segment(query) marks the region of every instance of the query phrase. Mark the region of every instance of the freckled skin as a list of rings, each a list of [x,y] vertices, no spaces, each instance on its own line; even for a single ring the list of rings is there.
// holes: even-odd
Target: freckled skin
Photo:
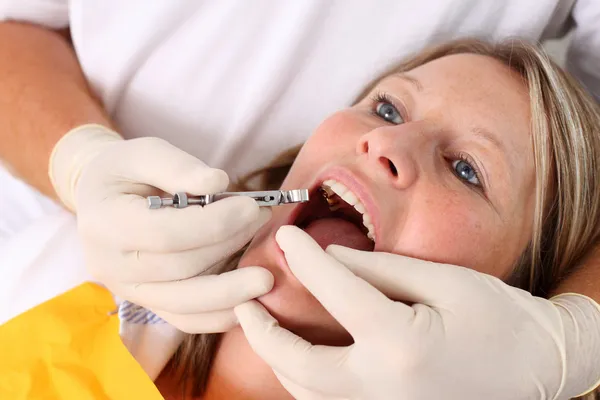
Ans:
[[[356,174],[367,187],[379,209],[380,230],[376,250],[468,267],[500,277],[506,277],[531,237],[534,190],[534,172],[529,124],[529,101],[526,89],[509,69],[491,58],[475,55],[452,55],[429,63],[408,72],[422,83],[424,90],[418,91],[410,84],[400,78],[385,78],[373,92],[385,92],[403,104],[411,117],[396,126],[371,113],[377,106],[370,95],[354,106],[333,114],[322,123],[306,143],[284,183],[284,189],[309,187],[321,172],[332,166],[342,166]],[[281,261],[273,236],[289,214],[291,207],[275,207],[271,221],[263,227],[242,259],[239,266],[260,265],[272,271],[276,281],[274,290],[259,299],[283,325],[312,341],[322,343],[345,343],[350,339],[341,327],[299,283]],[[453,173],[451,164],[457,152],[469,153],[485,170],[487,188],[485,193],[461,180]],[[507,149],[505,153],[470,132],[473,126],[483,126]],[[392,160],[398,175],[393,176],[383,160]]]

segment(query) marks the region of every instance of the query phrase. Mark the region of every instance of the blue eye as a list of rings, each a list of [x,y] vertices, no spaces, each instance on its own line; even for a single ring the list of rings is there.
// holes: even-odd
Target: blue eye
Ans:
[[[395,124],[400,124],[404,122],[403,118],[398,111],[395,106],[387,102],[379,102],[376,106],[376,114],[383,119],[388,122]]]
[[[456,175],[462,180],[466,181],[470,184],[477,186],[482,186],[478,178],[477,173],[474,167],[467,162],[463,160],[459,159],[452,162],[452,166],[454,170]]]

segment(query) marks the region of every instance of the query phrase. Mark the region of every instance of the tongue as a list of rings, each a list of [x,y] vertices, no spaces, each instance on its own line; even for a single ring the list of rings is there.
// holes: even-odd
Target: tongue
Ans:
[[[324,249],[331,244],[336,244],[359,250],[372,251],[374,247],[374,243],[356,226],[352,223],[343,219],[337,218],[323,218],[311,222],[304,230]]]

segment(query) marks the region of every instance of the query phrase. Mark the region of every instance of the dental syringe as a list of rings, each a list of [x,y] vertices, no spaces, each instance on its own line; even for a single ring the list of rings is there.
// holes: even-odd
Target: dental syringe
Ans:
[[[236,196],[245,196],[253,198],[260,206],[276,206],[286,204],[305,202],[309,201],[309,194],[307,189],[295,189],[291,190],[280,190],[262,191],[240,192],[224,192],[213,194],[194,196],[190,196],[183,192],[177,192],[170,198],[162,198],[159,196],[147,196],[149,209],[158,209],[164,207],[184,208],[193,205],[204,206],[225,198]]]

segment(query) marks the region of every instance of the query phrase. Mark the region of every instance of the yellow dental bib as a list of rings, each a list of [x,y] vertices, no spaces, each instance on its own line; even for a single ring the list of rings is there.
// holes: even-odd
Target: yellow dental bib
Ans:
[[[92,283],[85,283],[31,309],[0,326],[0,399],[20,400],[25,399],[75,399],[79,400],[94,399],[133,399],[154,400],[163,398],[152,381],[128,351],[120,339],[118,315],[108,315],[117,307],[109,290]]]

